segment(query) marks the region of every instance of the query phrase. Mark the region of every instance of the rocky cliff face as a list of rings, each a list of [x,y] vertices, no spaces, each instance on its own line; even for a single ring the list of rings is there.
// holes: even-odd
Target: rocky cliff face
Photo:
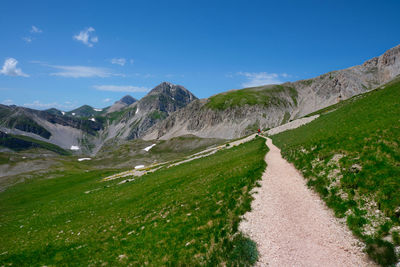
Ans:
[[[299,104],[296,117],[300,117],[330,105],[337,103],[337,101],[349,98],[355,95],[360,94],[375,88],[391,80],[400,74],[400,45],[387,51],[382,55],[366,61],[361,65],[356,66],[346,69],[327,73],[312,79],[294,82],[293,85],[299,93]]]
[[[293,89],[279,92],[279,88],[275,86],[268,86],[246,89],[220,94],[207,99],[196,101],[174,113],[165,120],[152,127],[144,137],[144,139],[152,139],[157,138],[166,139],[185,134],[191,134],[203,137],[226,138],[235,138],[244,135],[250,131],[254,131],[257,127],[266,128],[271,128],[293,119],[298,118],[346,99],[373,89],[391,80],[400,74],[400,45],[389,50],[382,55],[369,60],[363,64],[343,70],[335,71],[310,79],[286,83],[280,86]],[[257,101],[244,97],[252,93]],[[223,103],[219,103],[215,109],[216,98],[222,99]],[[243,101],[235,101],[241,97]]]
[[[141,138],[147,131],[152,126],[168,117],[172,113],[184,107],[197,98],[189,91],[182,86],[172,84],[167,82],[163,82],[150,91],[146,96],[122,110],[119,118],[108,124],[100,134],[100,143],[103,143],[107,140],[114,138],[130,139]],[[97,147],[100,148],[99,144]]]

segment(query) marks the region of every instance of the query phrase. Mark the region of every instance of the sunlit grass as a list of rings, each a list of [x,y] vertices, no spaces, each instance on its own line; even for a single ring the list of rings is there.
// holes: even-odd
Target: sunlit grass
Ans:
[[[304,175],[308,180],[308,184],[314,188],[334,211],[338,217],[346,217],[350,230],[367,243],[367,250],[372,257],[383,265],[392,264],[397,260],[394,251],[395,242],[389,240],[395,238],[396,233],[391,237],[395,229],[399,229],[400,199],[400,82],[396,81],[389,84],[383,89],[379,89],[343,102],[330,108],[325,109],[328,113],[322,112],[322,116],[309,124],[294,130],[284,132],[272,137],[275,143],[282,148],[283,155],[294,164]]]
[[[249,192],[260,178],[265,166],[263,158],[267,149],[262,138],[227,150],[221,151],[211,156],[143,176],[132,182],[118,185],[119,180],[108,182],[100,182],[101,179],[111,174],[111,171],[92,171],[75,174],[65,173],[64,177],[47,180],[35,180],[12,187],[0,195],[0,265],[12,264],[16,266],[27,265],[99,265],[107,263],[111,265],[142,265],[147,263],[152,265],[179,264],[195,265],[200,264],[248,264],[256,259],[255,244],[238,234],[239,217],[250,209],[251,196]]]

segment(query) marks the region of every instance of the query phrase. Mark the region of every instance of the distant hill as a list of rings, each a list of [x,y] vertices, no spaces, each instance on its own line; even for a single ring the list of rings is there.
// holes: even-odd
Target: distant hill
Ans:
[[[107,109],[107,113],[111,113],[117,111],[118,111],[132,104],[138,100],[129,95],[126,95],[118,101],[115,102],[112,106]]]
[[[103,109],[97,109],[92,107],[88,105],[84,105],[71,111],[65,113],[66,115],[80,117],[93,117],[101,114],[104,113]],[[64,115],[63,113],[62,115]]]

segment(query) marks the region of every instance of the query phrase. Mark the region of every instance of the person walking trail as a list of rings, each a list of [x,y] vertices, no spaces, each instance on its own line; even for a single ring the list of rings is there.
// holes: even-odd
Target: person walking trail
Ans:
[[[239,229],[249,236],[257,245],[259,256],[256,266],[375,266],[362,251],[362,245],[343,224],[339,222],[321,200],[319,196],[308,188],[304,178],[293,166],[283,159],[278,148],[272,144],[272,140],[268,138],[266,142],[270,150],[265,157],[267,167],[260,182],[261,187],[255,189],[254,199],[252,203],[252,211],[246,213]]]

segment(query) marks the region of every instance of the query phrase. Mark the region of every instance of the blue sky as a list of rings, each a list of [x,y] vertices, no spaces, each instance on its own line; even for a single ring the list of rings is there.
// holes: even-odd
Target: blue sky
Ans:
[[[101,108],[109,105],[127,94],[140,98],[150,89],[163,81],[181,84],[201,98],[231,89],[310,78],[326,72],[359,64],[368,59],[381,54],[400,43],[400,1],[337,1],[234,1],[70,1],[31,1],[1,0],[0,30],[2,37],[0,43],[0,103],[21,105],[39,109],[54,107],[67,110],[86,104]]]

